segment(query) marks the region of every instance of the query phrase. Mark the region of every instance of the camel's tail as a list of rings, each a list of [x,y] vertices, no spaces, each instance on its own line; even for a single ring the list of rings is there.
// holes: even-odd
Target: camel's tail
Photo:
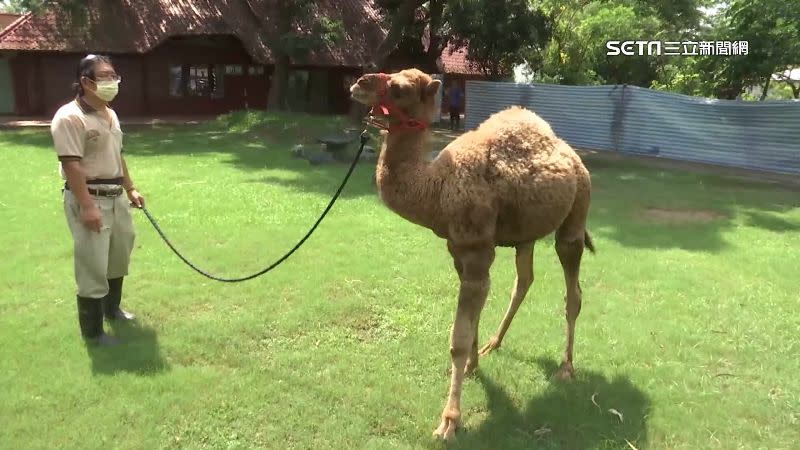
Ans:
[[[585,234],[585,247],[589,249],[592,253],[595,253],[595,249],[593,241],[589,232],[586,229]]]

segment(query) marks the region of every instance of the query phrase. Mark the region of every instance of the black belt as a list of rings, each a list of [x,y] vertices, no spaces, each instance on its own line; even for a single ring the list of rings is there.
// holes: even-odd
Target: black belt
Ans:
[[[96,189],[90,187],[87,189],[90,195],[105,197],[118,197],[123,193],[122,182],[123,178],[117,178],[115,179],[99,179],[87,180],[85,184],[90,185],[102,184],[111,185],[117,185],[119,186],[111,189]],[[65,181],[64,188],[66,190],[70,190],[68,185]]]
[[[106,179],[96,179],[86,180],[87,185],[97,184],[120,185],[124,184],[123,183],[123,179],[121,176],[120,178]]]

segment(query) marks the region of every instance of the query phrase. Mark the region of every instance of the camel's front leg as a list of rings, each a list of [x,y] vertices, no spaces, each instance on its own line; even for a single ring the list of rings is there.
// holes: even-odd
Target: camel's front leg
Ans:
[[[563,361],[556,375],[560,379],[568,380],[574,377],[573,356],[573,349],[576,321],[581,310],[582,297],[579,279],[580,264],[584,247],[583,237],[571,241],[560,234],[556,235],[556,250],[563,267],[566,285],[566,318],[567,322],[566,343]]]
[[[473,343],[469,358],[468,357],[465,369],[465,374],[469,376],[477,368],[479,360],[478,347],[478,338],[479,320],[475,320],[474,325],[475,330],[473,336]],[[460,281],[463,280],[464,270],[464,266],[460,259],[455,246],[452,242],[448,241],[448,249],[453,259],[454,266]]]
[[[468,359],[473,353],[477,353],[475,337],[478,320],[488,294],[490,284],[489,277],[489,268],[493,259],[494,254],[493,250],[479,253],[474,252],[458,258],[463,266],[457,311],[451,335],[451,349],[452,367],[450,388],[448,398],[441,417],[441,422],[438,428],[434,431],[434,435],[448,441],[453,437],[460,422],[460,405],[461,391]]]

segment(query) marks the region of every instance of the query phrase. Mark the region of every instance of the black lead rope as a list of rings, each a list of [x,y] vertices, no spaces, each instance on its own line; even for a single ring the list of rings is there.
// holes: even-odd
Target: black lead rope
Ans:
[[[268,267],[258,272],[248,276],[237,278],[223,278],[212,275],[200,269],[189,261],[176,249],[165,235],[153,217],[145,207],[140,208],[144,213],[155,229],[160,236],[173,252],[186,264],[197,272],[206,277],[221,282],[239,282],[249,280],[265,274],[278,266],[302,246],[305,241],[310,237],[326,215],[331,209],[349,179],[359,160],[369,136],[366,130],[361,133],[360,140],[360,147],[350,167],[341,184],[325,209],[321,215],[303,238],[287,253]]]

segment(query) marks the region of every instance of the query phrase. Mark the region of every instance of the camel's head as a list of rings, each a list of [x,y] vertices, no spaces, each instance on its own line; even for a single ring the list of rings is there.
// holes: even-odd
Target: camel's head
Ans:
[[[361,103],[373,107],[372,113],[375,117],[389,122],[390,126],[399,124],[407,126],[414,123],[429,124],[435,113],[435,97],[441,86],[441,81],[432,78],[423,72],[416,69],[408,69],[399,72],[390,74],[373,73],[362,75],[350,89],[352,98]]]

